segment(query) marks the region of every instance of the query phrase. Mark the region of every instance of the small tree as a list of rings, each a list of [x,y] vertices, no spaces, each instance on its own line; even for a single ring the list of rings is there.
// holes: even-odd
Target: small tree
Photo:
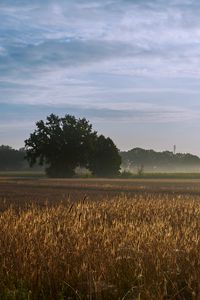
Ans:
[[[144,174],[144,165],[143,164],[138,168],[138,172],[137,173],[139,177],[142,177]]]
[[[42,120],[36,123],[37,129],[31,134],[29,139],[25,140],[26,157],[31,167],[32,166],[37,163],[47,166],[46,172],[49,177],[71,177],[74,173],[75,168],[78,166],[83,166],[87,165],[90,156],[93,150],[93,146],[97,136],[96,132],[92,130],[92,126],[85,118],[81,119],[77,119],[73,116],[67,114],[64,118],[60,118],[52,113],[51,115],[47,117],[46,123]]]
[[[91,157],[89,164],[89,168],[92,172],[94,175],[102,177],[105,176],[115,176],[119,174],[120,167],[121,163],[121,158],[119,154],[119,152],[116,146],[113,141],[109,138],[105,138],[102,134],[100,136],[96,138],[94,150]]]

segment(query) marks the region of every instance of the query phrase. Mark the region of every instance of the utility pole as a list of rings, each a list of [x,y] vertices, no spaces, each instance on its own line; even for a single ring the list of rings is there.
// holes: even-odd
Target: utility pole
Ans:
[[[174,145],[173,149],[173,153],[175,156],[176,152],[176,145]]]

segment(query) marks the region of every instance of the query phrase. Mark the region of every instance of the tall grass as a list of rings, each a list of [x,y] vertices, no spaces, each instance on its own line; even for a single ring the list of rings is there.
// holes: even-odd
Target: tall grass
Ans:
[[[0,299],[126,299],[200,299],[200,198],[193,199],[192,196],[174,196],[153,194],[139,195],[129,198],[124,195],[100,201],[86,201],[61,203],[53,207],[38,207],[34,206],[21,210],[16,210],[11,207],[0,213]]]

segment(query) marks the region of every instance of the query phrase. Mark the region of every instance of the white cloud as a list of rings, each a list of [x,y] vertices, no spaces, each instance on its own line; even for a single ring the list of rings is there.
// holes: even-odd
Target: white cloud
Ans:
[[[133,107],[137,103],[137,110],[144,111],[144,119],[151,115],[152,120],[156,118],[157,109],[152,112],[150,108],[144,106],[147,96],[151,107],[157,107],[158,97],[161,103],[170,92],[175,104],[169,111],[167,103],[162,113],[161,120],[174,118],[173,109],[181,119],[190,120],[194,115],[191,109],[192,101],[182,107],[182,97],[191,97],[200,95],[200,89],[197,85],[193,88],[193,83],[198,81],[200,77],[200,63],[199,59],[200,43],[200,21],[199,16],[200,6],[197,1],[148,1],[108,0],[100,1],[70,1],[40,1],[0,1],[0,17],[3,21],[0,30],[0,102],[33,104],[70,105],[78,105],[93,109],[95,107],[100,109],[119,110],[119,104],[121,100],[121,106]]]

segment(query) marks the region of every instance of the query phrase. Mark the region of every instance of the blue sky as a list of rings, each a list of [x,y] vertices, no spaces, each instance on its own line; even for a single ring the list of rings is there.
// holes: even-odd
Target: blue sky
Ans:
[[[200,155],[200,6],[200,1],[196,0],[78,0],[31,0],[0,0],[0,144],[8,144],[18,148],[22,146],[24,140],[34,128],[35,122],[53,112],[60,115],[68,113],[87,118],[91,121],[95,129],[114,140],[120,149],[129,149],[137,146],[159,150],[172,149],[175,143],[179,152],[190,152]]]

